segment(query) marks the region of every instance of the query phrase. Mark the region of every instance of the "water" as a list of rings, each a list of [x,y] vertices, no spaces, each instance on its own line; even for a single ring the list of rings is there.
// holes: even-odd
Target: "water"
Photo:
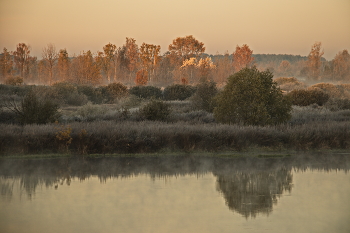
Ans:
[[[287,158],[226,158],[190,157],[109,158],[88,160],[54,159],[46,160],[0,160],[0,186],[1,190],[0,207],[0,232],[182,232],[345,232],[350,232],[350,155],[331,155],[295,156]]]

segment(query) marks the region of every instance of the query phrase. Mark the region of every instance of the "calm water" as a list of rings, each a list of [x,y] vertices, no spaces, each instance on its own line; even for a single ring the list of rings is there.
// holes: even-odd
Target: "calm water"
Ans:
[[[0,232],[85,232],[200,232],[327,232],[346,233],[350,232],[350,155],[319,155],[317,156],[294,156],[287,158],[237,158],[233,159],[223,158],[178,157],[118,158],[110,158],[87,160],[54,159],[46,160],[0,160]]]

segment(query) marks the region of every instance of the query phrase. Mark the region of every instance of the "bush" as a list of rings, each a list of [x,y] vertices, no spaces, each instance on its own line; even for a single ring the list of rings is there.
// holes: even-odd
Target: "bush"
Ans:
[[[19,107],[15,104],[13,104],[11,109],[16,115],[17,120],[22,124],[44,124],[56,121],[59,117],[58,110],[59,106],[48,99],[40,100],[37,96],[33,90],[25,96],[21,102]]]
[[[117,99],[119,99],[128,96],[129,93],[126,86],[121,83],[110,83],[112,84],[108,84],[108,86],[104,89],[102,89],[102,94],[104,94],[107,99],[108,102],[113,102]]]
[[[309,88],[317,88],[323,91],[327,94],[328,94],[330,98],[342,98],[342,94],[340,90],[334,85],[330,83],[319,83],[314,85],[313,85]]]
[[[79,93],[76,91],[72,93],[65,98],[65,103],[69,105],[77,106],[81,106],[86,104],[88,103],[88,99],[87,96],[81,93]]]
[[[323,91],[317,88],[312,88],[307,90],[303,89],[299,90],[294,90],[290,92],[286,95],[290,100],[293,105],[302,106],[307,106],[313,104],[317,104],[320,106],[324,105],[328,100],[329,99],[329,95]]]
[[[273,80],[277,83],[277,84],[281,90],[286,91],[291,91],[295,89],[302,89],[306,88],[306,84],[302,82],[298,81],[299,80],[293,77],[280,77]]]
[[[85,94],[83,95],[87,96],[88,100],[89,101],[95,104],[100,104],[104,102],[104,97],[102,93],[102,89],[100,88],[96,88],[92,86],[84,85],[78,85],[77,87],[78,93]]]
[[[5,84],[14,86],[18,86],[22,85],[24,81],[23,82],[23,78],[18,76],[13,76],[15,77],[9,77],[5,79]]]
[[[329,99],[325,105],[326,108],[332,111],[346,110],[350,109],[350,99],[339,99],[331,98],[333,99]]]
[[[261,72],[255,68],[245,68],[229,77],[228,82],[223,91],[219,93],[216,99],[217,106],[214,110],[214,117],[219,122],[232,124],[237,123],[247,125],[257,125],[278,124],[287,121],[290,117],[291,105],[289,101],[283,96],[281,91],[272,80],[273,76],[270,71]]]
[[[196,89],[196,88],[193,87],[188,85],[173,84],[175,85],[171,85],[165,88],[164,91],[163,95],[165,100],[184,100],[190,97],[195,93]]]
[[[216,83],[212,82],[205,81],[197,85],[197,90],[195,93],[191,98],[192,105],[197,109],[200,110],[204,110],[208,112],[213,112],[215,105],[214,97],[217,93],[218,91],[216,85]]]
[[[163,121],[167,120],[170,114],[170,106],[164,102],[163,101],[151,100],[151,102],[150,102],[140,109],[140,115],[144,118],[148,120],[152,120]]]
[[[131,95],[134,95],[140,98],[149,99],[153,98],[157,99],[161,99],[162,97],[162,92],[160,88],[152,86],[135,86],[128,90]]]

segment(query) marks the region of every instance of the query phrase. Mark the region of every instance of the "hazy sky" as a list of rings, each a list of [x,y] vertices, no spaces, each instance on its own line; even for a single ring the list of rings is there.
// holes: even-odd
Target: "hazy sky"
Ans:
[[[28,43],[32,48],[32,53],[40,58],[42,49],[49,43],[54,43],[57,49],[66,48],[71,56],[74,53],[79,54],[82,50],[101,51],[103,46],[110,42],[119,46],[125,44],[125,37],[131,37],[136,39],[137,44],[148,43],[161,45],[161,53],[167,51],[169,44],[177,37],[192,35],[197,39],[205,44],[206,52],[212,54],[228,52],[232,53],[237,45],[248,44],[254,53],[287,54],[293,54],[308,55],[312,44],[317,41],[321,41],[324,49],[326,59],[333,59],[336,53],[344,49],[350,50],[350,0],[0,0],[0,48],[6,47],[9,51],[13,51],[18,43]]]

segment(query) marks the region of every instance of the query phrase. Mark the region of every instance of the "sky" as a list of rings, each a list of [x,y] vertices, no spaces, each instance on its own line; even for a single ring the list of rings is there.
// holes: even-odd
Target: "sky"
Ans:
[[[31,46],[31,54],[41,58],[42,49],[50,43],[54,44],[57,50],[66,48],[70,55],[79,54],[83,51],[90,50],[94,53],[101,51],[104,45],[111,43],[121,47],[125,42],[125,37],[135,38],[139,46],[144,42],[161,46],[161,53],[167,52],[169,46],[175,38],[192,35],[198,40],[204,43],[207,53],[212,54],[229,52],[233,53],[237,45],[247,44],[252,50],[254,54],[290,54],[307,56],[315,42],[322,42],[325,58],[330,61],[340,51],[346,49],[350,52],[350,0],[0,0],[0,50],[6,47],[8,51],[13,51],[18,43],[25,43]]]

